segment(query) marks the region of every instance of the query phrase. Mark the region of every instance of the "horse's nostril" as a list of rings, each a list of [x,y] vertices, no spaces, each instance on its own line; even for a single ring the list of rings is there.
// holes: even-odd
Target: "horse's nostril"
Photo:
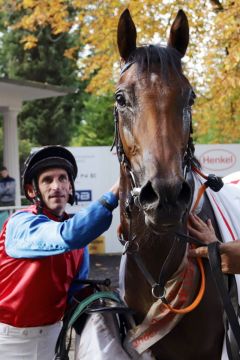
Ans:
[[[188,204],[191,198],[191,191],[190,187],[187,182],[180,182],[173,184],[160,184],[160,182],[148,181],[142,188],[139,195],[139,201],[141,206],[146,210],[156,208],[160,206],[174,206],[178,204]]]
[[[150,181],[148,181],[147,184],[142,187],[139,197],[139,201],[141,205],[143,208],[151,205],[158,202],[159,201],[159,197],[157,193],[154,190]]]
[[[190,202],[191,196],[191,189],[188,183],[187,182],[183,182],[181,190],[179,194],[178,199],[179,202],[188,204]]]

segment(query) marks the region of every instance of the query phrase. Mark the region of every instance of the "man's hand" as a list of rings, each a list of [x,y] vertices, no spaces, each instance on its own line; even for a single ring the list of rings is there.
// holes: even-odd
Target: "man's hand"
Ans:
[[[221,261],[222,272],[232,274],[240,274],[240,240],[236,240],[226,243],[221,243],[220,247]],[[189,215],[188,228],[190,235],[203,242],[206,244],[216,241],[220,241],[216,238],[215,232],[210,219],[209,218],[205,224],[197,215]],[[200,247],[193,249],[189,250],[189,255],[195,257],[208,257],[208,250],[207,246],[205,247]]]
[[[117,198],[119,198],[119,178],[114,185],[110,188],[110,191],[115,195],[116,195]]]
[[[213,227],[210,219],[208,219],[206,223],[200,219],[197,215],[190,214],[189,217],[188,222],[188,226],[189,234],[194,237],[206,244],[210,244],[209,243],[218,241]]]

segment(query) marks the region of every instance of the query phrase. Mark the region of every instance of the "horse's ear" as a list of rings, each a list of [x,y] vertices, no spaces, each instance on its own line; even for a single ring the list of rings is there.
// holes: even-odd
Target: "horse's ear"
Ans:
[[[137,35],[135,26],[129,11],[127,8],[121,15],[118,23],[117,38],[118,47],[121,58],[126,62],[128,58],[132,51],[133,52],[136,48],[136,41]]]
[[[185,54],[188,46],[189,40],[189,26],[187,17],[183,10],[179,10],[177,15],[171,27],[170,31],[170,35],[168,41],[168,46],[170,46],[174,48],[179,51],[182,55],[183,57]]]

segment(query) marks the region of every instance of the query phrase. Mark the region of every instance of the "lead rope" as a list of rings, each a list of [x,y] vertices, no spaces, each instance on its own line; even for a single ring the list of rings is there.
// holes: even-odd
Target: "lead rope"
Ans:
[[[179,314],[185,314],[190,312],[194,310],[200,303],[203,297],[205,290],[205,283],[206,285],[204,269],[203,265],[202,260],[201,258],[197,258],[197,262],[200,270],[201,278],[201,283],[198,294],[197,295],[195,299],[191,304],[184,308],[178,309],[174,308],[169,304],[168,303],[163,300],[165,299],[161,299],[163,303],[163,305],[171,311],[171,312]]]

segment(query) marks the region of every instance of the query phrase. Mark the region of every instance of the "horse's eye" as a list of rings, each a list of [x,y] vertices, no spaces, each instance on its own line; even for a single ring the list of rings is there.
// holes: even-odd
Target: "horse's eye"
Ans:
[[[120,93],[118,93],[117,95],[116,93],[115,99],[116,97],[116,101],[120,107],[121,105],[122,107],[126,105],[126,101],[124,95]]]

